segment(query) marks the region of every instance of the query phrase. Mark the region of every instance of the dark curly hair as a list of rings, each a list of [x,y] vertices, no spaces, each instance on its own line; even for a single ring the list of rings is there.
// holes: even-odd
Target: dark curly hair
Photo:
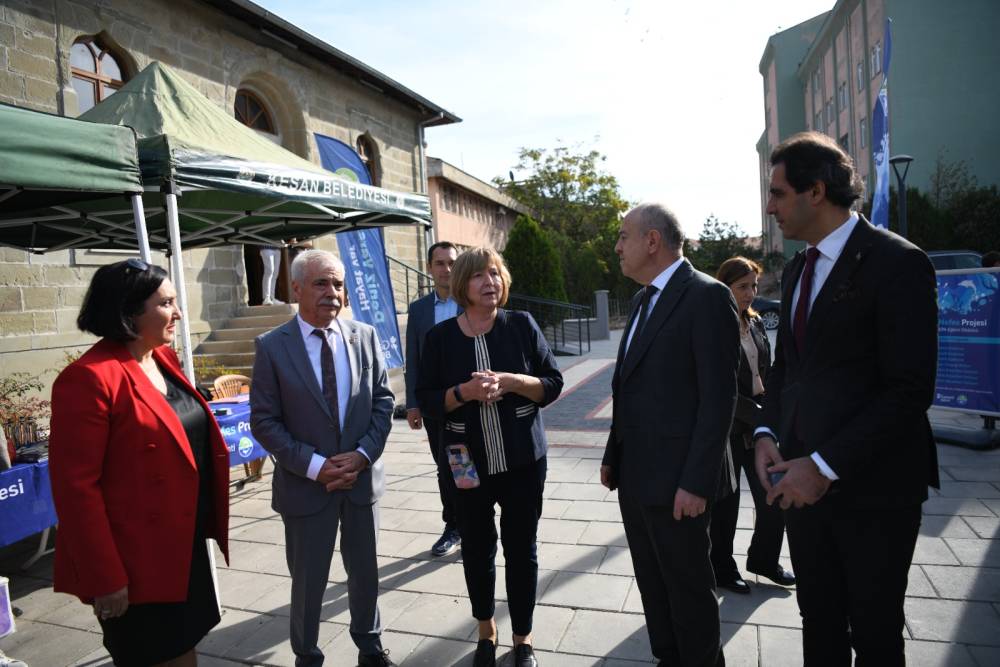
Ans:
[[[786,180],[797,193],[802,193],[818,182],[824,183],[826,190],[826,198],[835,205],[848,209],[861,195],[863,188],[861,181],[856,172],[852,158],[831,138],[819,132],[803,132],[790,137],[778,145],[771,154],[769,163],[773,166],[784,163]]]

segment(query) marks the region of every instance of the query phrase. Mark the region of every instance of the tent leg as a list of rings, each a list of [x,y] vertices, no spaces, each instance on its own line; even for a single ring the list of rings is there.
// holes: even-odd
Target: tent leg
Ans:
[[[145,221],[143,202],[140,194],[134,194],[131,198],[133,213],[136,229],[139,249],[141,258],[149,264],[151,261],[151,253]]]
[[[179,225],[179,219],[176,194],[168,191],[165,195],[171,252],[171,273],[177,294],[177,300],[182,316],[180,323],[183,348],[183,354],[182,358],[185,374],[190,382],[195,385],[191,339],[190,322],[186,289],[184,278],[183,261]]]

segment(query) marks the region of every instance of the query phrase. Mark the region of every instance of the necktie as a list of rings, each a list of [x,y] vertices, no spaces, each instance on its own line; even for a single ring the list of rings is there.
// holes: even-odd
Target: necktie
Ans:
[[[337,384],[336,371],[332,349],[327,338],[327,330],[319,329],[314,329],[312,334],[320,338],[322,345],[321,356],[322,393],[330,408],[334,421],[335,426],[336,448],[339,449],[341,430]]]
[[[798,302],[795,309],[793,323],[793,333],[797,350],[801,356],[805,350],[806,331],[815,266],[819,253],[818,248],[812,247],[806,250],[806,262],[801,277]]]
[[[629,343],[630,350],[641,334],[648,317],[649,306],[652,297],[659,289],[655,286],[651,284],[644,287],[639,313],[636,322],[635,328]]]

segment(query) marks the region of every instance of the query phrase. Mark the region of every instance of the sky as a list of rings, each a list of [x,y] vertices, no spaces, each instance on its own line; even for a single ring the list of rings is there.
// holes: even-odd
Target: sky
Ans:
[[[709,214],[739,225],[748,235],[760,235],[759,169],[755,146],[764,128],[762,80],[757,67],[769,36],[832,8],[835,0],[685,0],[508,0],[504,1],[374,0],[359,2],[256,0],[261,6],[381,72],[463,119],[461,123],[426,129],[427,152],[487,181],[514,168],[520,149],[565,146],[578,153],[595,149],[607,156],[603,168],[617,177],[623,194],[630,201],[658,200],[675,211],[688,235],[696,238]]]

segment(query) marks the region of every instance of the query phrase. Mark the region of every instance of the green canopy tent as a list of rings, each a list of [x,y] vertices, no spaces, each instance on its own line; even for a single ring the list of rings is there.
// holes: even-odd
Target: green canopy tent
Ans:
[[[390,191],[345,180],[280,147],[246,127],[163,64],[154,62],[110,97],[82,115],[81,119],[134,128],[138,136],[139,163],[146,192],[145,199],[150,245],[170,251],[180,307],[186,311],[187,302],[180,259],[181,249],[238,244],[283,245],[286,238],[306,239],[329,233],[365,227],[430,224],[430,206],[427,196]],[[135,246],[135,239],[118,225],[108,224],[100,231],[110,247]],[[97,201],[91,210],[113,224],[127,213]],[[185,368],[192,375],[191,347],[188,319],[181,320]],[[55,241],[43,236],[42,243]]]
[[[141,172],[147,189],[177,193],[181,246],[187,248],[243,243],[271,245],[291,237],[304,238],[366,226],[430,224],[430,205],[426,196],[386,190],[342,179],[265,138],[236,120],[232,115],[208,99],[169,68],[155,61],[113,95],[81,116],[85,120],[132,127],[139,136],[138,147]],[[147,214],[152,246],[166,248],[168,225],[166,207],[149,206]]]
[[[106,242],[94,229],[107,227],[133,239],[145,239],[142,190],[135,134],[131,129],[81,121],[7,105],[0,104],[0,244],[33,252],[58,250],[73,247],[93,247]],[[114,219],[104,219],[96,211],[108,207],[122,210]],[[144,258],[149,258],[148,244],[141,248]]]

